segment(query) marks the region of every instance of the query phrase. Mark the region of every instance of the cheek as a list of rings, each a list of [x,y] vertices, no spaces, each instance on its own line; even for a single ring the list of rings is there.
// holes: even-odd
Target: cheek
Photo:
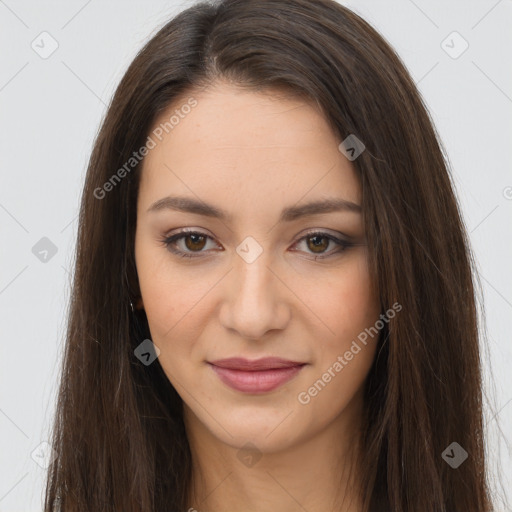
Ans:
[[[161,342],[167,333],[172,333],[173,327],[178,321],[182,306],[186,299],[183,294],[182,283],[177,273],[168,271],[168,253],[144,233],[136,235],[135,256],[140,290],[153,341],[160,347]]]
[[[367,269],[359,265],[357,270],[348,276],[340,292],[339,300],[337,301],[338,317],[339,319],[335,326],[342,335],[343,328],[352,337],[356,336],[367,327],[374,324],[378,318],[380,311],[380,305],[374,292]]]
[[[183,289],[183,279],[171,272],[163,272],[155,272],[154,269],[158,268],[158,262],[156,267],[145,267],[139,274],[139,281],[149,328],[151,341],[157,346],[160,351],[158,359],[163,370],[174,387],[180,392],[180,382],[184,381],[182,373],[192,374],[188,366],[193,359],[193,353],[198,334],[193,330],[198,328],[188,322],[194,311],[192,307],[195,301],[186,294],[190,288]]]
[[[178,268],[172,261],[168,251],[149,240],[140,240],[136,250],[136,258],[139,283],[152,340],[161,351],[160,360],[164,368],[176,360],[185,361],[193,359],[194,351],[201,334],[209,290],[217,283],[219,279],[206,273],[198,277],[198,270]],[[174,355],[180,354],[179,357],[169,358],[170,352]]]
[[[321,351],[327,353],[348,350],[353,340],[368,327],[373,326],[379,317],[380,311],[380,302],[374,291],[365,258],[359,256],[341,266],[337,271],[333,271],[327,282],[322,283],[318,286],[310,287],[307,295],[308,303],[321,321],[322,336]]]
[[[144,307],[153,336],[161,337],[165,332],[169,330],[176,321],[178,303],[176,300],[177,291],[180,285],[168,272],[164,272],[164,265],[149,251],[141,251],[140,255],[137,261],[137,265],[140,289],[143,299]]]
[[[316,417],[321,416],[323,421],[332,421],[340,412],[344,410],[362,387],[375,357],[380,331],[369,337],[370,328],[375,326],[380,314],[380,303],[373,291],[367,268],[363,264],[359,263],[332,279],[332,287],[327,294],[317,295],[311,299],[322,314],[322,318],[330,330],[322,329],[323,334],[315,349],[315,363],[302,388],[298,400],[304,407],[303,412],[309,416],[311,422],[317,422]]]
[[[180,310],[186,299],[187,288],[181,275],[170,268],[170,253],[156,241],[152,239],[148,232],[142,231],[136,235],[135,256],[140,289],[143,299],[144,307],[151,327],[159,333],[169,330],[177,320]]]

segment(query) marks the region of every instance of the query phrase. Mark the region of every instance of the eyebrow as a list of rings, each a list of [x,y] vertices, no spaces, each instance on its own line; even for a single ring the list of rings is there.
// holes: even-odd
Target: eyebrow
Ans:
[[[329,198],[312,202],[299,206],[292,206],[284,208],[280,217],[279,222],[290,222],[302,217],[341,211],[352,212],[361,214],[362,210],[361,206],[348,200],[340,198]],[[158,200],[149,207],[147,212],[156,212],[168,209],[183,212],[195,214],[219,219],[223,221],[229,222],[232,218],[231,214],[219,208],[193,198],[176,196],[169,196]]]

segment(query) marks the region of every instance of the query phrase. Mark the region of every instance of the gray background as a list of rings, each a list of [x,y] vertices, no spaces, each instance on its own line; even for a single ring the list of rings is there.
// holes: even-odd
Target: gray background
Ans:
[[[0,512],[40,510],[44,478],[44,462],[51,452],[44,446],[54,409],[63,339],[79,198],[92,143],[110,97],[134,54],[171,16],[192,2],[75,0],[64,2],[0,0],[1,65],[0,70],[0,211],[1,241],[0,306],[2,331],[0,361]],[[450,1],[402,0],[366,1],[343,2],[369,21],[393,45],[407,65],[425,100],[450,157],[458,195],[477,259],[485,296],[490,360],[483,354],[486,376],[494,376],[489,389],[497,415],[487,410],[489,449],[493,471],[499,472],[497,454],[501,454],[503,486],[512,490],[512,386],[510,328],[512,313],[512,173],[511,169],[512,81],[512,2],[508,0]],[[48,241],[39,242],[46,236],[58,251],[54,254],[41,252]],[[52,45],[58,43],[56,51],[47,57]],[[498,424],[507,438],[499,437]],[[469,46],[460,56],[466,40]]]

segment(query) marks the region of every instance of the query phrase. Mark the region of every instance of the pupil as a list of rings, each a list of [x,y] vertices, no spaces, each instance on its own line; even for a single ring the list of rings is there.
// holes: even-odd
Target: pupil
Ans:
[[[191,234],[186,239],[186,245],[188,249],[201,249],[204,245],[204,243],[198,247],[194,244],[200,243],[201,242],[198,242],[198,239],[203,239],[203,242],[205,237],[203,235]],[[188,241],[192,239],[192,244]]]
[[[320,242],[320,240],[322,240],[326,241],[326,237],[320,236],[314,236],[309,239],[314,241],[313,243],[315,248],[325,249],[326,244],[325,241],[322,245]]]

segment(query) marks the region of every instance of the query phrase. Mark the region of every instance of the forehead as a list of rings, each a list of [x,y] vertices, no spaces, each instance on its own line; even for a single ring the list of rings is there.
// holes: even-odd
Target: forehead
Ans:
[[[351,163],[337,148],[340,142],[315,104],[279,90],[254,92],[222,83],[204,91],[193,91],[180,97],[159,117],[152,128],[152,134],[159,128],[160,140],[152,135],[156,145],[144,158],[140,190],[140,201],[147,204],[168,193],[192,194],[200,198],[216,196],[220,202],[239,206],[248,202],[268,207],[271,202],[286,203],[321,197],[327,194],[360,203],[360,186]]]

